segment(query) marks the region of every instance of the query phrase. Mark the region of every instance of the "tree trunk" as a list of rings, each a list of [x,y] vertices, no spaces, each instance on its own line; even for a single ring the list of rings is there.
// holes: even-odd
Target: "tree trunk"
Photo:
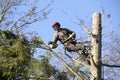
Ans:
[[[101,39],[102,35],[101,37],[102,30],[101,23],[101,14],[99,13],[94,13],[92,17],[92,46],[91,53],[93,56],[91,62],[92,60],[91,65],[90,71],[91,73],[91,79],[89,80],[101,80],[101,49],[102,45],[101,44]]]

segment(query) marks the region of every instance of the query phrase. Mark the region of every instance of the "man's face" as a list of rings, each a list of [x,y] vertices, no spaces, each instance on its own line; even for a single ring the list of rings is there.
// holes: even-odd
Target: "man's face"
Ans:
[[[55,27],[54,25],[54,30],[57,31],[61,30],[60,29],[57,25]]]

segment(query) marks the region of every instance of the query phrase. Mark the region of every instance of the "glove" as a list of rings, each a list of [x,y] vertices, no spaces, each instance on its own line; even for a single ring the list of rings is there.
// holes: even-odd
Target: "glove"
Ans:
[[[48,46],[52,49],[57,48],[59,46],[57,44],[51,41],[48,43]]]
[[[52,41],[49,41],[48,44],[49,45],[53,43]]]

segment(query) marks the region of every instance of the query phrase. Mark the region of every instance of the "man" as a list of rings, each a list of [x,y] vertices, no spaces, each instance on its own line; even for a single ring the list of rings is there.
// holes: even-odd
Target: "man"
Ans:
[[[56,33],[55,33],[53,37],[53,41],[49,42],[48,44],[50,48],[56,48],[57,46],[57,41],[59,41],[63,44],[65,49],[69,52],[77,52],[78,53],[82,51],[82,55],[83,54],[87,56],[84,51],[85,47],[84,45],[77,43],[75,39],[76,35],[75,32],[72,31],[66,28],[62,28],[59,26],[61,26],[59,22],[54,22],[52,25],[53,29],[58,32]]]

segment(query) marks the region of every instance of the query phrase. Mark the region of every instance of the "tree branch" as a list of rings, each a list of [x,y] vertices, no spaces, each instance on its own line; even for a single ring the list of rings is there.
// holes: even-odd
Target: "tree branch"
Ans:
[[[79,23],[75,23],[79,26],[81,26],[81,27],[87,34],[89,38],[90,36],[90,40],[92,38],[93,34],[89,31],[85,25],[84,19],[83,21],[81,18],[77,17],[79,19]]]
[[[54,52],[55,51],[50,50],[50,53],[51,51],[54,56],[55,56],[64,64],[66,68],[76,76],[81,80],[83,80],[78,73],[75,72],[65,61]]]
[[[102,66],[111,67],[113,67],[120,68],[120,65],[113,65],[102,63]]]
[[[71,61],[78,63],[84,66],[89,69],[90,69],[90,66],[88,64],[84,63],[82,62],[84,61],[79,61],[76,59],[71,57],[71,56],[57,48],[57,49],[60,53],[65,54],[69,59],[70,57]]]
[[[0,7],[2,8],[2,11],[0,15],[0,23],[4,18],[5,16],[7,11],[11,8],[21,3],[19,2],[21,1],[16,1],[14,4],[11,0],[7,1],[8,0],[4,1],[3,5],[2,3]]]
[[[52,50],[45,44],[43,44],[47,47],[46,48],[44,47],[42,48],[42,46],[38,47],[43,49],[49,50],[57,59],[58,59],[64,64],[66,68],[76,76],[80,79],[78,80],[83,80],[80,75],[76,72],[68,65],[66,61],[65,61],[60,57]]]

